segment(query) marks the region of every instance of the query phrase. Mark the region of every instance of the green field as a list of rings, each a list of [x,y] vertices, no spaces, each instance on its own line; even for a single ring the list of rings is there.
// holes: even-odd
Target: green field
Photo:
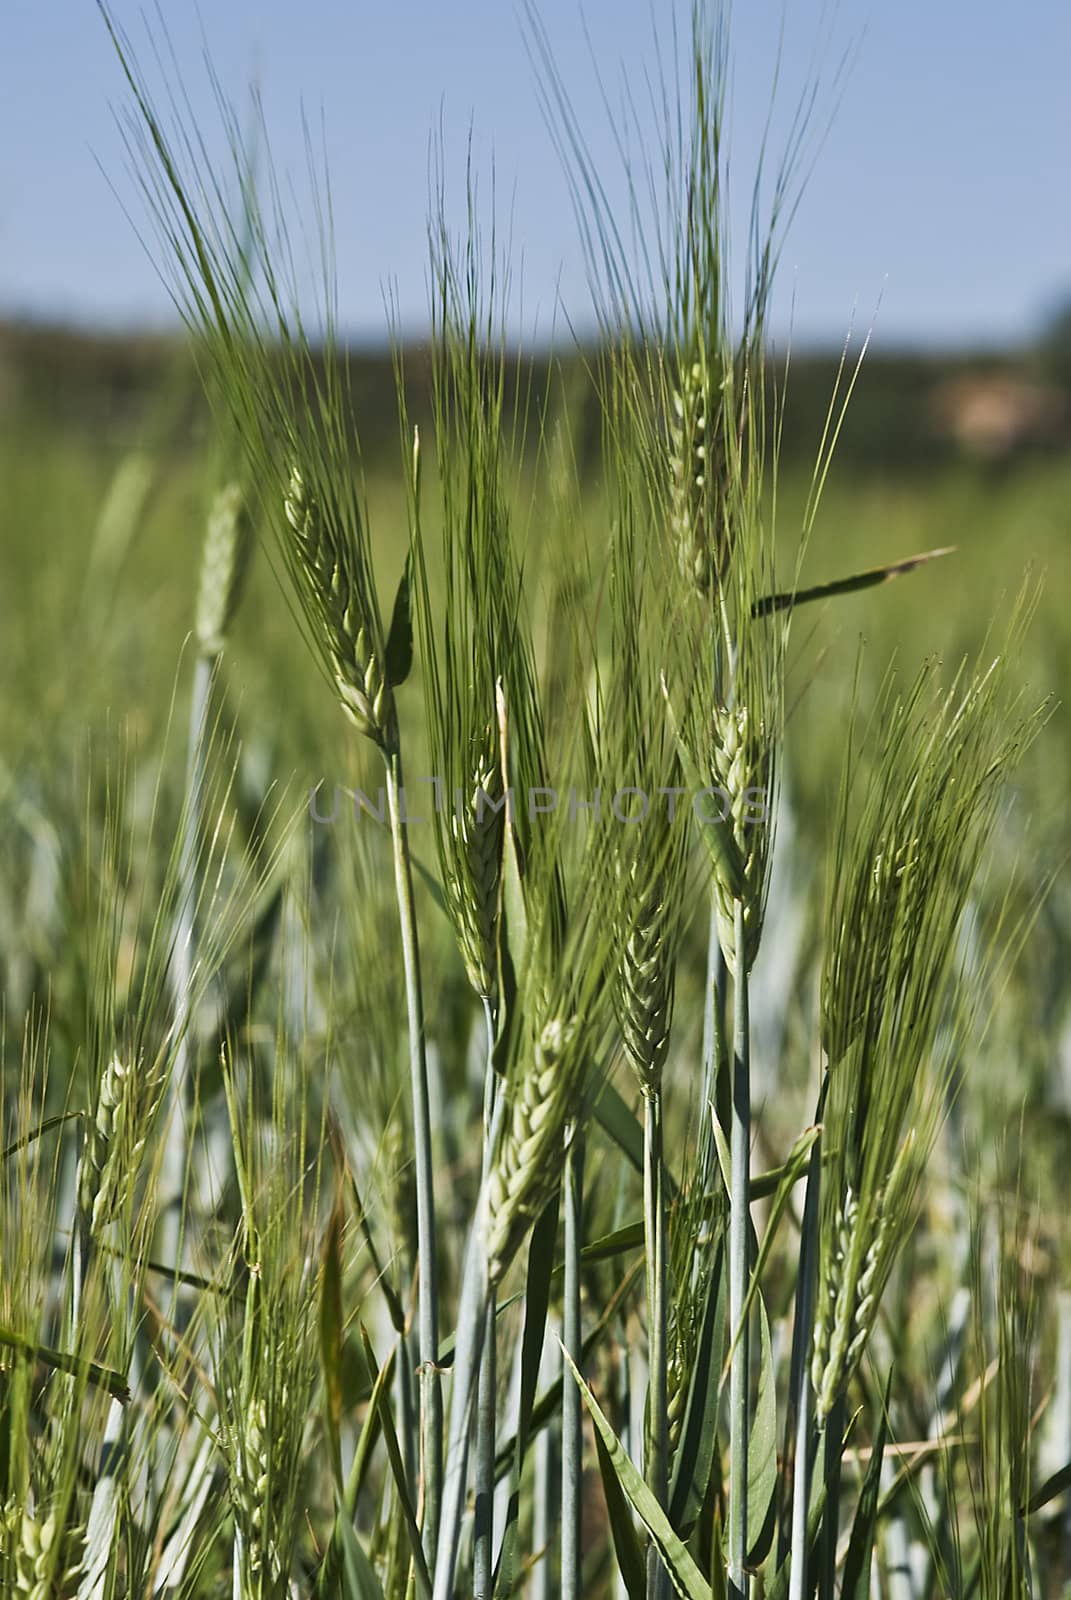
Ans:
[[[206,514],[221,471],[212,423],[181,350],[15,334],[0,447],[4,502],[2,786],[3,1008],[11,1134],[25,1121],[93,1104],[102,1026],[99,916],[123,905],[108,1014],[121,1017],[138,985],[182,807],[190,684],[198,649],[191,639]],[[1010,606],[1029,568],[1039,584],[1037,607],[1010,675],[1031,698],[1061,692],[1069,656],[1067,516],[1071,467],[1060,453],[1023,453],[996,465],[912,440],[903,371],[866,365],[801,571],[806,586],[950,543],[957,552],[891,584],[801,608],[788,665],[788,717],[775,903],[783,934],[755,970],[754,1170],[783,1161],[812,1091],[814,996],[831,828],[849,724],[862,725],[893,660],[906,679],[931,654],[953,667]],[[1062,1204],[1070,1103],[1065,1061],[1071,902],[1068,892],[1067,713],[1058,704],[1008,792],[992,845],[990,895],[1011,893],[1009,914],[1029,923],[987,1030],[956,1069],[957,1094],[931,1156],[921,1215],[892,1280],[882,1348],[897,1359],[893,1438],[923,1440],[933,1431],[933,1382],[948,1337],[960,1363],[944,1400],[949,1419],[986,1363],[987,1327],[959,1328],[958,1283],[977,1301],[1000,1254],[991,1227],[1010,1229],[1016,1305],[1033,1341],[1014,1350],[1036,1439],[1021,1469],[1043,1477],[1071,1447],[1071,1402],[1056,1354],[1066,1330],[1068,1231]],[[386,830],[345,810],[332,830],[309,818],[307,792],[319,781],[376,790],[375,764],[347,732],[304,647],[264,529],[219,675],[220,706],[238,773],[238,837],[263,807],[280,856],[225,964],[232,1002],[245,971],[259,1028],[326,1069],[380,1251],[405,1260],[404,1028]],[[573,642],[561,631],[563,591],[574,617],[598,615],[610,523],[591,395],[575,356],[532,377],[546,411],[546,447],[531,444],[510,490],[519,540],[530,548],[529,588],[540,671],[567,709]],[[465,1083],[476,1017],[461,962],[420,874],[437,874],[432,830],[414,826],[429,1036],[439,1073],[435,1148],[464,1195],[473,1178],[466,1148],[475,1104]],[[370,526],[383,593],[396,585],[409,538],[389,362],[361,357],[356,403],[374,419],[363,460]],[[877,1529],[884,1561],[897,1539],[927,1543],[928,1516],[951,1517],[939,1484],[947,1474],[958,1519],[1016,1517],[998,1485],[967,1491],[961,1450],[950,1442],[927,1468],[924,1453]],[[706,949],[701,893],[687,918],[679,965],[677,1021],[667,1071],[671,1126],[693,1140]],[[7,1161],[2,1325],[58,1345],[40,1241],[30,1251],[22,1238],[29,1174]],[[828,363],[812,362],[792,414],[794,453],[783,468],[778,510],[786,582],[809,481],[805,452],[820,435]],[[607,1234],[635,1205],[625,1173],[589,1182],[585,1237]],[[346,1248],[347,1317],[377,1320],[371,1262],[356,1233]],[[412,772],[426,770],[420,655],[398,698]],[[212,1015],[199,1021],[200,1116],[214,1126],[221,1104]],[[74,1145],[61,1140],[32,1181],[61,1189],[38,1205],[64,1238],[62,1175]],[[1051,1507],[1026,1523],[1051,1594],[1060,1592]],[[593,1578],[607,1560],[603,1503],[595,1487],[585,1499],[586,1552]],[[321,1525],[329,1504],[315,1478],[320,1429],[302,1435],[304,1504]],[[582,443],[567,510],[557,487],[562,416]],[[614,1261],[586,1269],[585,1305],[592,1320],[620,1276]],[[900,459],[884,463],[873,423],[900,406]],[[357,1519],[361,1529],[393,1526],[387,1478]],[[610,1341],[588,1374],[607,1401],[621,1383]],[[286,984],[310,984],[316,1019],[304,1024],[287,1011]],[[146,1307],[173,1305],[174,1285],[149,1273],[142,1281]],[[225,1512],[205,1516],[198,1537],[211,1549],[227,1536]],[[769,1290],[779,1306],[793,1254],[790,1233]],[[343,1431],[364,1418],[360,1382],[347,1389]],[[875,1395],[882,1359],[859,1374],[858,1401]],[[418,352],[410,404],[428,413]],[[43,1405],[49,1368],[35,1367],[29,1393]],[[188,1265],[203,1271],[210,1246],[187,1244]],[[502,1350],[514,1335],[515,1309],[503,1317]],[[565,736],[550,699],[551,744]],[[190,1235],[202,1225],[188,1196]]]

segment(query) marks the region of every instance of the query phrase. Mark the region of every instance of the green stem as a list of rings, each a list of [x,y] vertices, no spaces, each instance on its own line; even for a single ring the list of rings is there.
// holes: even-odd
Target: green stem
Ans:
[[[495,1407],[496,1401],[496,1343],[495,1339],[496,1299],[493,1293],[487,1303],[477,1394],[473,1580],[473,1600],[491,1600],[493,1581]]]
[[[649,1360],[649,1456],[646,1466],[647,1482],[661,1508],[668,1505],[669,1459],[667,1344],[667,1276],[662,1094],[660,1086],[644,1096],[644,1214],[647,1269],[647,1305]],[[647,1551],[646,1600],[662,1600],[667,1576],[655,1545],[650,1543]]]
[[[582,1583],[582,1402],[579,1388],[571,1374],[564,1375],[562,1399],[562,1508],[560,1600],[580,1600]],[[584,1145],[582,1134],[575,1124],[566,1131],[567,1150],[563,1182],[564,1200],[564,1237],[563,1346],[578,1367],[583,1358],[580,1270],[582,1231]]]
[[[748,1548],[747,1501],[750,1416],[748,1374],[748,1334],[745,1313],[748,1279],[750,1196],[750,1070],[748,984],[745,962],[744,905],[738,899],[734,905],[734,942],[737,959],[734,986],[734,1032],[731,1133],[731,1184],[729,1234],[729,1324],[733,1342],[730,1375],[730,1485],[728,1527],[728,1575],[730,1600],[748,1600],[748,1579],[745,1571]]]
[[[414,1483],[418,1481],[419,1465],[418,1419],[414,1393],[414,1372],[417,1362],[413,1358],[413,1336],[411,1328],[401,1335],[399,1353],[394,1377],[400,1434],[402,1442],[403,1457],[409,1482]]]
[[[490,1314],[495,1302],[496,1284],[491,1280],[486,1243],[487,1204],[491,1155],[497,1142],[506,1103],[504,1094],[494,1096],[484,1143],[483,1176],[465,1254],[465,1262],[457,1320],[446,1472],[443,1491],[441,1525],[434,1560],[433,1600],[452,1600],[466,1493],[472,1405],[481,1368],[485,1332],[494,1330],[494,1317]],[[494,1436],[491,1440],[492,1494],[494,1478]]]
[[[550,1545],[552,1534],[556,1496],[556,1441],[553,1423],[548,1423],[537,1435],[534,1457],[532,1524],[532,1549],[536,1562],[531,1585],[531,1600],[553,1600],[555,1592],[552,1555]],[[560,1353],[557,1362],[560,1368]]]
[[[488,1296],[477,1395],[473,1580],[474,1600],[491,1600],[493,1580],[493,1558],[496,1421],[496,1325],[497,1297],[493,1288]],[[495,1018],[490,999],[483,1000],[487,1034],[484,1098],[484,1144],[482,1181],[486,1181],[491,1157],[491,1133],[497,1094],[497,1080],[494,1068]]]
[[[834,1600],[839,1518],[841,1459],[846,1412],[846,1401],[842,1393],[833,1403],[824,1426],[824,1449],[823,1466],[825,1487],[821,1566],[819,1588],[820,1600]]]
[[[423,1546],[429,1565],[435,1560],[442,1492],[443,1452],[443,1407],[438,1360],[438,1310],[433,1158],[418,941],[411,865],[404,809],[404,786],[400,750],[395,746],[387,755],[386,776],[406,990],[414,1134],[418,1253],[419,1261],[418,1308],[423,1489]]]
[[[435,1551],[432,1600],[452,1600],[461,1529],[466,1496],[473,1399],[476,1390],[492,1286],[488,1278],[484,1228],[486,1185],[481,1190],[468,1242],[457,1321],[450,1412],[450,1422],[440,1530]]]
[[[790,1383],[791,1402],[795,1415],[795,1446],[793,1470],[791,1538],[789,1547],[790,1575],[789,1600],[804,1600],[809,1591],[807,1587],[809,1544],[808,1523],[812,1465],[812,1432],[810,1359],[818,1246],[819,1207],[821,1172],[821,1141],[819,1137],[811,1151],[804,1209],[791,1360]]]

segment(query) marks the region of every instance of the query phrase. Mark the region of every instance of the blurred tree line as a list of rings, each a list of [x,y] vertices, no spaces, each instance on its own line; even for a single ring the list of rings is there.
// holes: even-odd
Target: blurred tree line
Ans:
[[[868,351],[844,423],[838,453],[842,469],[936,471],[974,450],[969,415],[998,411],[993,446],[976,452],[996,458],[1071,448],[1071,298],[1052,316],[1034,349],[985,354]],[[202,438],[208,424],[194,353],[181,337],[90,333],[35,323],[0,323],[0,422],[87,430],[120,443],[141,440],[148,426],[158,439],[162,428],[177,446]],[[585,352],[565,351],[555,364],[562,382],[554,387],[551,357],[539,351],[520,356],[514,375],[514,400],[530,407],[530,438],[538,439],[541,419],[554,424],[548,394],[566,395],[581,472],[597,470],[599,431]],[[817,450],[841,358],[840,352],[796,351],[789,362],[782,441],[782,466],[809,466]],[[376,466],[399,448],[392,356],[386,348],[353,348],[348,364],[366,464]],[[427,349],[417,342],[404,353],[411,414],[417,422],[430,420],[430,366]],[[847,368],[857,359],[849,350]]]

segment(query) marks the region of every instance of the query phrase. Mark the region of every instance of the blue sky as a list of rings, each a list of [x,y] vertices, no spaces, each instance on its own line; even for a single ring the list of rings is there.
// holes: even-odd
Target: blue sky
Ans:
[[[812,0],[736,0],[733,18],[732,152],[741,221],[769,94],[778,33],[785,23],[784,62],[773,148],[817,52],[822,71],[817,122],[828,125],[785,246],[777,318],[802,344],[837,339],[875,316],[878,345],[997,343],[1032,337],[1049,308],[1071,292],[1071,97],[1071,6],[1062,0]],[[465,143],[472,125],[477,163],[486,174],[494,157],[498,195],[512,213],[515,254],[523,261],[524,325],[547,332],[563,305],[582,323],[590,302],[567,188],[540,113],[536,79],[513,0],[208,0],[159,0],[197,114],[211,120],[202,62],[204,40],[228,95],[239,104],[252,77],[263,86],[276,166],[302,179],[301,106],[324,121],[335,211],[341,317],[364,340],[382,335],[384,284],[394,281],[404,323],[416,333],[424,321],[429,134],[443,121],[448,179],[463,194]],[[112,326],[161,325],[171,317],[167,295],[124,210],[144,220],[114,119],[124,89],[93,0],[6,0],[0,55],[0,311]],[[589,144],[613,186],[615,158],[596,90],[596,68],[613,97],[626,77],[640,93],[653,61],[654,14],[664,38],[674,0],[582,0],[536,0],[574,99],[590,107]],[[113,10],[143,56],[149,52],[144,5],[113,0]],[[846,52],[850,61],[838,84],[835,69]]]

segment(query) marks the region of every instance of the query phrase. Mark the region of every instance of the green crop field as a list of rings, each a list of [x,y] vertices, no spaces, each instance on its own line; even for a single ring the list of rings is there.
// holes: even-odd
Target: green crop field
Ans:
[[[128,54],[132,155],[191,336],[140,340],[0,329],[0,1029],[0,1585],[5,1596],[449,1599],[454,1595],[962,1599],[1071,1594],[1071,1231],[1064,1211],[1071,1118],[1071,731],[1061,698],[1071,665],[1071,474],[1066,377],[1044,357],[792,359],[768,342],[762,230],[742,331],[725,300],[720,40],[699,11],[680,146],[667,134],[662,273],[647,285],[606,215],[590,223],[606,269],[603,340],[553,354],[515,352],[504,334],[503,271],[480,235],[431,230],[432,334],[422,346],[363,356],[306,329],[285,288],[277,197],[246,186],[240,227],[165,124]],[[1050,422],[977,446],[940,410],[951,384],[1046,397]]]

